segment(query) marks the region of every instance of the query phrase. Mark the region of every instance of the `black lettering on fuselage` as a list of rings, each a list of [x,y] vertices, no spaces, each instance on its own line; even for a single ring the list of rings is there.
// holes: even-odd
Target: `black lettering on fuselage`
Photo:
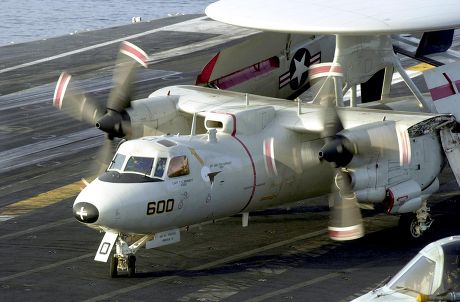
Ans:
[[[149,202],[147,205],[147,213],[145,214],[149,215],[160,214],[173,211],[174,207],[174,199],[170,199],[166,200],[161,200],[157,202]]]

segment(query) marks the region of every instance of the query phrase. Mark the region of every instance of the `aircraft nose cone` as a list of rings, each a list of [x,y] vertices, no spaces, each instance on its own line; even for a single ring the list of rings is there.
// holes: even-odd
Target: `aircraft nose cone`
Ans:
[[[93,204],[85,202],[77,202],[73,207],[73,214],[76,219],[81,222],[86,223],[93,223],[97,221],[99,216],[99,212],[98,210]]]

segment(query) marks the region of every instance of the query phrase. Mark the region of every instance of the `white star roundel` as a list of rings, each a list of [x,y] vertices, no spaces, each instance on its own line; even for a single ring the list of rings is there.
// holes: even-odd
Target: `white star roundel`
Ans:
[[[304,85],[308,77],[308,69],[310,62],[311,56],[308,50],[304,48],[300,48],[295,54],[292,58],[289,71],[290,73],[290,85],[291,89],[296,90]]]

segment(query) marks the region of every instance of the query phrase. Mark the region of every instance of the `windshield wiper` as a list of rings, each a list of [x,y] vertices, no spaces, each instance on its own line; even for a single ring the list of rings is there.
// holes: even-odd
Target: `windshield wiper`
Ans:
[[[387,283],[392,277],[392,275],[389,275],[383,280],[375,287],[373,287],[375,288],[371,291],[374,292],[381,287]]]
[[[392,294],[396,292],[400,292],[407,291],[415,293],[418,295],[423,295],[418,292],[418,291],[405,287],[401,286],[397,286],[392,292],[383,293],[376,296],[378,297],[387,296]]]

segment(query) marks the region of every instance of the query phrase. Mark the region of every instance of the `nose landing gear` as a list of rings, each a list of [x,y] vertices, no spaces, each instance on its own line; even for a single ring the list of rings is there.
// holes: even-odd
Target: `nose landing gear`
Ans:
[[[124,235],[120,235],[116,243],[116,252],[112,255],[110,265],[109,275],[112,279],[118,276],[119,272],[127,272],[128,277],[134,277],[136,272],[136,258],[134,255],[138,249],[145,245],[145,243],[153,237],[152,235],[148,235],[144,236],[129,246],[126,241],[128,237]]]
[[[419,209],[414,213],[407,213],[400,216],[399,226],[404,230],[404,232],[409,234],[410,238],[414,238],[414,239],[418,238],[432,226],[433,220],[429,212],[430,210],[425,201],[420,209]]]
[[[115,254],[114,254],[111,259],[109,276],[112,278],[116,278],[118,275],[119,271],[127,271],[128,275],[128,277],[133,277],[135,276],[136,268],[135,266],[136,262],[136,257],[133,255],[128,255],[127,257]]]

